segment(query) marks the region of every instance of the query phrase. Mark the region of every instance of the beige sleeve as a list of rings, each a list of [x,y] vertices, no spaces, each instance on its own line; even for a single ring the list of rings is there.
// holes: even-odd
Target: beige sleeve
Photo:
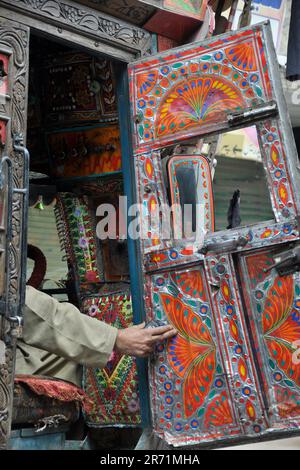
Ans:
[[[76,307],[69,303],[60,303],[54,298],[31,287],[27,286],[24,317],[23,340],[30,345],[47,351],[75,362],[92,367],[97,367],[101,368],[105,366],[114,347],[117,335],[117,329],[105,323],[82,314]]]

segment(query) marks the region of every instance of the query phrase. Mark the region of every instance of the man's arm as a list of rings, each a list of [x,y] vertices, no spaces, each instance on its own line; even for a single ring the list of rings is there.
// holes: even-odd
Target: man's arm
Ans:
[[[144,329],[144,324],[120,330],[96,319],[84,315],[73,305],[69,303],[61,303],[48,295],[28,286],[26,290],[26,302],[24,317],[23,339],[26,343],[68,359],[77,363],[84,364],[90,367],[104,367],[114,349],[122,353],[140,357],[150,354],[157,343],[173,336],[177,332],[170,326],[156,328]]]

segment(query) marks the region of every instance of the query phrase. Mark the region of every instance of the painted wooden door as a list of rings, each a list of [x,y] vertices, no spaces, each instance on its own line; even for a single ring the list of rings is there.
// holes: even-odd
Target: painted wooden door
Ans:
[[[205,42],[191,44],[133,63],[129,67],[134,157],[138,200],[141,205],[140,224],[145,236],[140,242],[144,268],[146,314],[149,321],[171,323],[178,329],[178,335],[167,344],[160,345],[149,364],[150,398],[154,431],[173,446],[225,443],[298,431],[300,422],[299,394],[300,390],[300,366],[297,360],[297,339],[299,335],[299,278],[296,261],[286,272],[278,273],[278,262],[289,266],[291,255],[286,255],[287,246],[296,248],[299,238],[299,164],[288,114],[281,87],[280,77],[269,24],[265,23],[209,39]],[[273,216],[272,220],[215,232],[212,214],[214,202],[208,165],[203,156],[179,156],[181,164],[186,159],[194,170],[185,173],[186,185],[177,177],[178,165],[174,156],[165,158],[169,148],[195,138],[200,138],[253,124],[256,126]],[[166,207],[181,197],[183,189],[189,185],[191,189],[203,203],[203,225],[206,233],[204,241],[196,238],[174,236],[175,213],[172,218],[173,232],[165,237],[162,216],[151,217],[157,207]],[[192,183],[196,174],[197,184]]]
[[[11,418],[16,340],[21,332],[22,314],[25,292],[25,266],[27,253],[26,234],[26,209],[28,194],[28,182],[29,168],[28,153],[24,147],[24,139],[26,135],[27,83],[29,36],[29,29],[22,25],[3,16],[0,8],[0,157],[0,305],[0,450],[5,448],[9,437]]]

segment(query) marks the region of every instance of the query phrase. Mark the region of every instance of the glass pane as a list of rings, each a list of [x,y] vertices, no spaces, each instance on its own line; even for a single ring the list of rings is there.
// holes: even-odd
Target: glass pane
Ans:
[[[38,247],[45,255],[47,262],[47,269],[45,277],[46,282],[44,286],[46,288],[55,288],[60,281],[67,279],[67,262],[62,260],[64,254],[61,250],[60,244],[57,231],[55,215],[53,205],[43,206],[43,210],[36,207],[29,207],[28,226],[28,243]],[[32,272],[34,264],[32,260],[28,259],[27,266],[27,278],[29,278]]]
[[[214,202],[215,210],[215,231],[222,230],[236,226],[243,226],[263,222],[274,219],[269,192],[258,141],[256,128],[253,126],[247,128],[220,135],[215,157],[216,161],[216,166],[213,181]],[[231,224],[233,217],[235,222]]]
[[[213,201],[210,170],[207,159],[200,155],[182,155],[169,158],[168,165],[168,174],[170,189],[170,201],[172,205],[173,211],[174,238],[194,239],[203,236],[204,234],[213,230],[214,221],[213,212]]]

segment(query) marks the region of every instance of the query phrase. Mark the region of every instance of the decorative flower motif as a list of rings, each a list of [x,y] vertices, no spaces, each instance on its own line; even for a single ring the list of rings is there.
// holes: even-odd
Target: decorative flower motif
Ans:
[[[262,317],[262,328],[265,342],[269,352],[270,357],[276,362],[279,369],[285,374],[288,379],[298,386],[300,386],[300,365],[294,363],[293,358],[294,349],[293,344],[300,336],[300,326],[297,320],[293,315],[294,289],[294,284],[293,275],[282,277],[276,277],[273,284],[270,288],[267,296]]]
[[[223,59],[224,55],[221,51],[218,51],[214,56],[215,60],[220,61]]]
[[[289,234],[291,233],[293,229],[292,225],[288,224],[284,224],[282,229],[283,233],[288,235]]]
[[[183,405],[185,418],[189,418],[192,415],[203,405],[205,398],[209,392],[214,376],[216,364],[216,352],[215,345],[208,329],[199,316],[194,313],[193,310],[186,305],[177,298],[167,294],[161,294],[164,310],[169,321],[178,331],[178,335],[170,340],[167,347],[167,352],[169,363],[173,370],[182,380]],[[172,388],[171,381],[164,384],[165,389],[169,392]]]
[[[35,9],[40,8],[40,0],[31,0],[30,5],[31,7]]]
[[[170,259],[177,259],[178,257],[178,252],[175,250],[170,250],[169,255]]]
[[[128,402],[128,409],[130,413],[134,413],[138,412],[140,408],[139,404],[137,400],[136,400],[133,399]]]
[[[110,324],[114,324],[114,323],[117,319],[117,311],[112,305],[112,307],[109,312],[107,312],[106,318],[106,322]]]
[[[91,305],[91,306],[88,311],[89,316],[93,317],[97,315],[98,309],[97,305],[95,304]]]
[[[113,401],[116,397],[116,391],[110,387],[109,387],[105,390],[104,391],[104,396],[105,400],[109,401]]]
[[[224,390],[220,395],[216,396],[210,404],[208,405],[205,417],[204,425],[207,428],[222,426],[232,424],[233,420],[231,409],[227,394]]]
[[[75,208],[74,211],[74,216],[78,218],[80,217],[82,213],[80,208]]]
[[[98,94],[100,91],[101,87],[99,82],[95,80],[93,81],[92,82],[90,86],[90,91],[95,94]]]
[[[97,272],[92,270],[88,270],[87,272],[86,270],[85,277],[86,281],[91,282],[97,282],[99,280]]]
[[[120,29],[120,25],[118,23],[106,20],[107,19],[100,19],[99,22],[99,26],[101,30],[111,36],[115,35]]]
[[[170,67],[166,65],[164,66],[160,69],[160,72],[164,75],[168,75],[169,71],[170,71]]]
[[[67,17],[72,23],[76,23],[79,19],[79,14],[78,9],[76,9],[72,7],[65,7],[65,12]]]
[[[88,247],[88,240],[84,237],[80,237],[82,238],[79,238],[78,244],[80,248],[85,249]]]
[[[216,77],[212,75],[207,77],[201,76],[197,78],[193,77],[186,78],[185,80],[175,84],[164,96],[156,116],[156,122],[155,127],[156,137],[164,137],[177,132],[182,132],[188,129],[194,129],[199,126],[222,118],[220,116],[230,110],[234,110],[245,105],[243,96],[238,88],[230,81],[222,77]]]

